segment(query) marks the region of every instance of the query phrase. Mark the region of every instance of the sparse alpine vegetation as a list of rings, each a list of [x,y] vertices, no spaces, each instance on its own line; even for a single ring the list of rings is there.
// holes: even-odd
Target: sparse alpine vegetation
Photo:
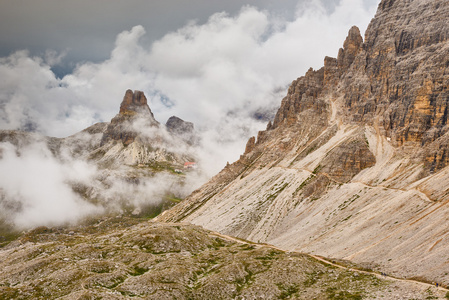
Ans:
[[[250,244],[226,238],[193,225],[167,224],[123,217],[110,217],[91,221],[79,226],[67,228],[54,228],[40,227],[23,234],[6,247],[0,250],[0,299],[126,299],[131,298],[160,299],[373,299],[391,295],[394,300],[402,293],[421,299],[428,292],[412,284],[399,284],[376,277],[328,265],[303,254],[280,251],[265,245]]]

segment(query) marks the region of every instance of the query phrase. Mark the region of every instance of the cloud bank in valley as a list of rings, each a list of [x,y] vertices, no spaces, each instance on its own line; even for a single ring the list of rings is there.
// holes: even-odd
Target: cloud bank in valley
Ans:
[[[326,55],[335,57],[342,44],[350,27],[356,23],[363,32],[374,13],[376,7],[367,7],[362,0],[341,0],[330,13],[320,1],[311,1],[298,5],[294,20],[287,20],[250,6],[245,6],[235,16],[217,12],[202,24],[192,22],[154,42],[150,48],[144,48],[140,42],[146,30],[140,24],[118,35],[109,59],[99,63],[84,62],[79,64],[72,73],[58,79],[51,68],[59,62],[64,54],[49,51],[41,57],[32,56],[26,51],[18,51],[0,60],[0,129],[19,129],[39,132],[51,136],[65,137],[100,121],[108,121],[118,112],[119,104],[126,89],[142,90],[146,94],[155,117],[163,124],[172,114],[194,123],[202,138],[201,147],[198,153],[209,177],[218,171],[228,162],[235,161],[242,152],[248,138],[265,128],[268,117],[272,116],[286,92],[288,84],[294,79],[304,74],[309,67],[320,68]],[[58,175],[67,165],[57,165],[47,154],[16,156],[6,147],[1,165],[3,175],[0,179],[1,187],[11,186],[9,193],[19,193],[28,200],[24,205],[31,208],[41,203],[50,211],[68,219],[75,219],[93,208],[77,199]],[[43,189],[34,193],[32,187],[23,187],[31,179],[34,162],[37,168],[48,169],[50,175],[38,185]],[[70,173],[83,179],[90,174],[87,168],[85,173]],[[30,211],[29,215],[23,214],[24,218],[32,219],[39,211]]]
[[[89,203],[73,192],[69,182],[73,180],[86,183],[91,181],[95,175],[95,168],[85,162],[78,160],[73,160],[62,162],[55,159],[44,143],[37,142],[22,148],[20,152],[10,143],[2,143],[0,148],[1,152],[0,167],[0,188],[2,200],[0,204],[0,217],[14,224],[20,228],[42,225],[60,224],[66,222],[72,222],[89,214],[102,212],[102,208]]]

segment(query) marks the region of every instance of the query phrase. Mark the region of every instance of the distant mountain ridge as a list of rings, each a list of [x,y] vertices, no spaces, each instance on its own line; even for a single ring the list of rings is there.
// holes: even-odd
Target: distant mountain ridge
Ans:
[[[226,234],[258,242],[267,242],[283,248],[350,260],[364,264],[369,268],[390,273],[400,277],[417,277],[430,281],[449,284],[447,252],[449,245],[447,223],[449,212],[449,134],[448,130],[449,82],[449,2],[444,0],[429,1],[413,0],[408,1],[382,0],[362,40],[358,27],[351,28],[337,58],[325,57],[323,68],[316,70],[310,69],[304,76],[293,81],[273,121],[267,125],[267,129],[248,141],[245,152],[239,160],[225,168],[209,182],[193,193],[184,201],[157,218],[162,221],[189,222]]]
[[[182,187],[187,176],[180,171],[186,162],[196,161],[195,152],[190,142],[181,136],[179,132],[173,132],[179,124],[168,128],[156,121],[143,92],[127,90],[122,100],[118,114],[109,122],[95,124],[74,135],[64,138],[47,137],[34,133],[10,130],[0,131],[0,143],[9,143],[15,146],[18,155],[27,147],[37,144],[41,147],[48,148],[56,160],[61,162],[78,160],[88,163],[96,168],[95,178],[89,183],[71,180],[70,184],[74,192],[87,201],[104,207],[106,211],[139,214],[144,213],[143,207],[150,207],[150,215],[156,214],[174,203],[163,199],[176,199],[185,196]],[[147,186],[158,180],[163,180],[167,185],[159,185],[155,194],[149,194]],[[189,137],[193,139],[197,138],[193,125],[178,118],[181,124],[189,124]],[[4,199],[0,197],[0,206],[8,196]],[[1,189],[0,196],[4,196]],[[51,189],[55,187],[42,187]],[[136,206],[141,207],[136,210]]]

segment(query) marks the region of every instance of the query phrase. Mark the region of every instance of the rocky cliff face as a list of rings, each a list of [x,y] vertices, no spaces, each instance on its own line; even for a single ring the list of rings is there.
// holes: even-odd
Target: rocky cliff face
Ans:
[[[184,220],[215,230],[255,241],[265,241],[281,247],[369,263],[373,268],[405,277],[420,277],[449,284],[449,277],[445,251],[449,246],[446,227],[449,210],[449,190],[445,183],[449,180],[448,156],[449,136],[447,122],[447,114],[449,99],[449,22],[449,2],[444,0],[428,1],[414,0],[408,1],[382,0],[363,40],[357,27],[352,27],[336,58],[325,57],[323,69],[309,71],[292,83],[272,123],[255,138],[250,139],[244,153],[238,161],[230,165],[185,201],[163,215],[160,220]]]
[[[154,119],[154,116],[149,107],[147,103],[147,99],[142,91],[133,91],[128,89],[125,93],[125,95],[121,104],[119,114],[124,115],[130,114],[133,115],[137,113],[148,114]]]
[[[172,165],[173,168],[180,168],[187,161],[192,160],[191,153],[188,153],[188,145],[186,140],[179,137],[177,133],[168,131],[156,121],[152,112],[147,103],[147,100],[143,92],[127,90],[120,106],[120,111],[111,121],[102,135],[100,146],[90,154],[91,159],[97,161],[106,166],[125,164],[126,165],[152,165],[157,164]],[[189,124],[193,127],[193,123],[185,122],[185,124]]]
[[[388,138],[389,136],[395,146],[410,144],[425,147],[446,134],[448,93],[447,89],[449,77],[447,72],[448,62],[447,54],[449,29],[446,21],[449,11],[447,1],[381,1],[376,17],[367,29],[364,47],[350,75],[346,76],[344,84],[356,92],[346,93],[344,101],[347,115],[352,116],[352,120],[377,125]],[[351,82],[351,78],[358,78],[367,75],[367,80],[356,83]],[[446,162],[431,170],[434,171],[446,166]]]
[[[167,120],[166,125],[168,131],[173,133],[182,135],[183,134],[192,134],[194,130],[194,126],[192,122],[187,122],[175,116],[172,116]]]
[[[176,116],[172,116],[167,120],[166,125],[167,130],[172,134],[180,138],[184,141],[191,145],[193,145],[197,143],[199,138],[195,132],[194,125],[193,123],[185,121]]]
[[[127,90],[120,106],[120,111],[111,121],[107,129],[104,133],[101,141],[101,145],[104,145],[111,141],[122,141],[123,145],[127,146],[133,142],[139,133],[138,128],[134,128],[133,123],[141,119],[144,125],[149,127],[154,126],[158,126],[159,124],[154,118],[154,116],[147,103],[147,100],[143,92]]]

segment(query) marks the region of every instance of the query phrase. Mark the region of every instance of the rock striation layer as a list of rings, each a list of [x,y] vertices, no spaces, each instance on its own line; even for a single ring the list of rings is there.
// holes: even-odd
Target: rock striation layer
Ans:
[[[305,75],[293,81],[272,123],[255,138],[249,139],[245,152],[237,162],[231,164],[186,200],[158,218],[167,221],[187,221],[227,234],[251,240],[271,243],[281,247],[365,263],[371,268],[403,277],[417,277],[449,285],[447,250],[449,243],[446,224],[449,213],[449,157],[448,109],[449,101],[449,22],[449,2],[445,0],[425,1],[381,0],[375,16],[366,30],[364,41],[357,27],[351,28],[336,58],[325,57],[323,68],[317,70],[309,69]]]

